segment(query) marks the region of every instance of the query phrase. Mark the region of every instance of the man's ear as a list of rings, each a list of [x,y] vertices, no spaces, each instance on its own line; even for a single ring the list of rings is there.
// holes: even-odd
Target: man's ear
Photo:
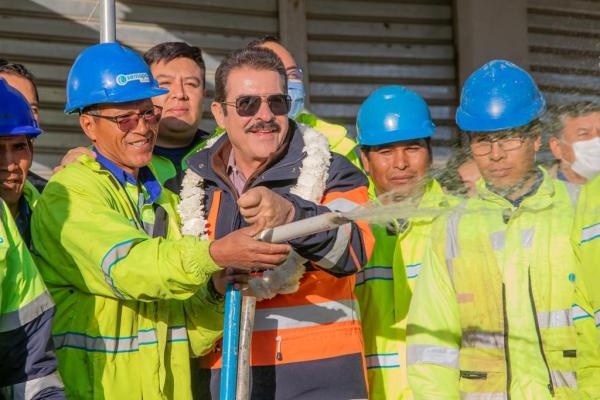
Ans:
[[[94,143],[96,142],[97,132],[97,125],[94,117],[86,114],[81,114],[79,118],[80,125],[82,129],[88,138]]]
[[[224,109],[225,105],[219,102],[213,101],[211,104],[211,111],[219,127],[226,129],[225,124],[225,116]]]
[[[368,152],[363,149],[360,149],[360,157],[363,168],[367,175],[370,175],[370,166],[368,156]]]
[[[553,136],[549,139],[549,148],[555,159],[560,160],[562,160],[562,149],[560,144],[560,140],[557,137]]]

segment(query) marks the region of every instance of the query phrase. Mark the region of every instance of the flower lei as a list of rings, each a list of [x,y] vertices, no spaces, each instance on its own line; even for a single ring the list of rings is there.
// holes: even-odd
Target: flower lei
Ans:
[[[298,129],[303,136],[305,157],[302,162],[300,173],[295,186],[290,189],[290,193],[312,202],[319,203],[324,193],[329,173],[330,160],[331,156],[327,139],[320,132],[298,123]],[[204,240],[208,240],[206,214],[204,183],[203,178],[188,168],[182,182],[181,201],[177,208],[183,225],[182,234],[197,236]],[[285,262],[275,269],[266,271],[259,277],[252,278],[249,283],[250,289],[258,300],[269,299],[278,294],[286,294],[296,292],[299,287],[299,282],[305,271],[304,263],[307,261],[293,250]],[[220,136],[208,140],[205,148],[209,148],[217,141]]]

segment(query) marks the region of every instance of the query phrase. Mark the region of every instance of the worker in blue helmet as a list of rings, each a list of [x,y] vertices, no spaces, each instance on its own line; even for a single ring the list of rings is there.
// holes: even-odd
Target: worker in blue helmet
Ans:
[[[386,86],[376,90],[364,101],[359,110],[357,120],[358,141],[362,163],[373,184],[378,202],[387,203],[401,201],[412,206],[433,211],[430,215],[402,220],[388,226],[375,225],[371,227],[376,239],[373,255],[367,266],[357,274],[355,292],[360,303],[369,385],[369,399],[410,399],[410,392],[407,381],[406,358],[406,316],[411,302],[412,292],[416,283],[432,224],[438,211],[456,203],[454,199],[443,192],[438,182],[429,176],[432,159],[431,142],[435,129],[427,104],[420,96],[401,86]]]
[[[33,159],[33,143],[36,137],[42,133],[35,118],[30,116],[28,104],[26,109],[20,101],[21,97],[20,91],[15,93],[16,89],[8,85],[6,81],[2,79],[0,85],[6,98],[2,100],[4,108],[14,116],[18,116],[19,121],[5,120],[4,124],[12,124],[17,127],[5,128],[0,134],[0,179],[2,183],[0,187],[0,196],[9,208],[24,241],[29,248],[31,244],[30,223],[33,208],[39,196],[39,192],[31,182],[27,179]]]
[[[32,222],[32,236],[40,269],[57,304],[57,314],[53,329],[53,335],[67,396],[71,398],[142,399],[191,399],[190,359],[207,353],[221,334],[223,318],[222,295],[225,285],[224,267],[253,268],[273,268],[284,260],[289,250],[289,246],[263,243],[252,238],[261,227],[242,229],[214,241],[181,235],[176,207],[177,199],[174,194],[162,188],[149,167],[162,110],[153,104],[151,98],[167,92],[158,86],[143,59],[130,49],[117,43],[104,43],[87,48],[77,57],[68,75],[66,112],[78,112],[81,128],[93,144],[96,159],[84,154],[54,175],[37,203]],[[198,211],[198,223],[202,224],[202,210]],[[198,187],[195,195],[202,196],[202,188]]]
[[[26,245],[13,218],[23,211],[23,205],[19,205],[20,194],[26,182],[27,170],[31,162],[31,140],[41,133],[27,99],[0,78],[0,193],[2,198],[0,202],[0,399],[65,399],[63,386],[57,370],[56,358],[52,350],[51,328],[55,307]]]
[[[600,398],[600,360],[592,308],[580,272],[581,267],[570,241],[577,188],[549,177],[546,171],[535,166],[535,156],[540,147],[540,130],[538,123],[546,108],[544,97],[530,75],[515,64],[502,60],[494,60],[482,66],[465,81],[455,121],[468,139],[473,158],[483,177],[477,182],[477,195],[465,201],[452,213],[437,219],[431,233],[431,245],[426,252],[419,281],[408,317],[408,359],[409,382],[417,399],[448,398],[510,398],[516,400],[564,398]]]

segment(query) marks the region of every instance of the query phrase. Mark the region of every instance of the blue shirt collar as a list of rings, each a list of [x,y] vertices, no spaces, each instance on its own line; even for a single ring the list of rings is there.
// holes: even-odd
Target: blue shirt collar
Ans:
[[[125,171],[119,167],[113,162],[104,156],[94,147],[92,149],[96,154],[96,161],[104,168],[110,172],[118,181],[125,188],[127,182],[137,187],[138,181],[135,176]],[[145,199],[144,203],[149,204],[154,203],[159,197],[162,191],[162,187],[158,182],[149,167],[145,166],[139,169],[138,176],[139,181],[143,186],[148,194],[148,198]]]
[[[539,170],[537,176],[536,180],[529,191],[518,198],[514,200],[507,199],[513,206],[517,207],[521,206],[520,205],[526,198],[531,196],[531,195],[535,194],[541,185],[544,177],[544,174],[540,171]]]
[[[563,174],[563,172],[559,170],[557,173],[557,179],[562,180],[560,181],[568,182],[568,181],[567,177]]]

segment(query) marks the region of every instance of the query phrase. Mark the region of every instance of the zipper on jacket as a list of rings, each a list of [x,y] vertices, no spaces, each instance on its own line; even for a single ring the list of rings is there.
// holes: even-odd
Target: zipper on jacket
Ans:
[[[550,370],[545,353],[544,352],[541,334],[537,318],[537,312],[534,298],[532,289],[531,278],[531,274],[529,269],[528,274],[528,279],[529,295],[532,308],[534,321],[535,325],[536,333],[538,340],[539,348],[545,365],[548,373],[549,382],[547,386],[550,393],[554,398],[555,393]]]
[[[506,364],[506,386],[507,400],[510,400],[511,396],[510,395],[511,375],[509,347],[509,330],[507,314],[506,301],[506,290],[504,282],[502,285],[502,296],[503,318],[504,342],[504,348]]]
[[[281,347],[282,337],[280,336],[278,336],[275,338],[276,342],[276,358],[278,361],[282,361],[283,357],[282,356]]]

